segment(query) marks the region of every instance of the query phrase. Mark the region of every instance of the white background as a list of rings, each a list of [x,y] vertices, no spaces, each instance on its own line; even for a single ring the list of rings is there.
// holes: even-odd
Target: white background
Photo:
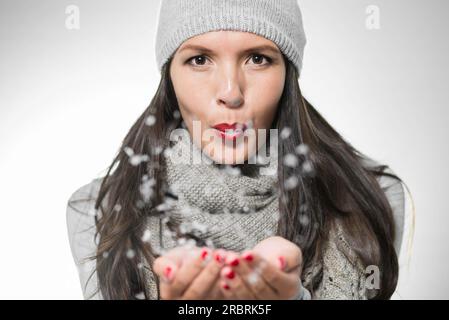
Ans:
[[[159,1],[139,1],[127,2],[115,0],[65,1],[0,0],[0,193],[1,216],[0,229],[0,299],[82,299],[81,290],[76,269],[69,247],[65,216],[67,200],[77,188],[104,173],[117,151],[123,138],[133,123],[148,105],[157,87],[160,76],[156,68],[154,45]],[[416,208],[416,227],[414,244],[408,272],[403,272],[395,299],[449,299],[449,282],[445,274],[449,260],[448,205],[446,199],[449,159],[446,140],[449,136],[447,103],[449,92],[447,78],[449,49],[447,40],[449,27],[447,16],[449,2],[442,0],[413,1],[313,0],[300,0],[308,40],[300,83],[307,98],[343,136],[357,148],[374,158],[389,165],[406,182],[412,193]],[[80,10],[80,30],[66,29],[66,5],[77,5]],[[380,30],[369,30],[366,26],[366,7],[374,4],[380,8]]]

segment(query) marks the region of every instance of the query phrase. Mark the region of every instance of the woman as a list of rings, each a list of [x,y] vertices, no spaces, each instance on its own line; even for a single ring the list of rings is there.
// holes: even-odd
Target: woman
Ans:
[[[131,128],[106,175],[77,190],[70,198],[67,213],[70,242],[79,270],[85,298],[116,299],[389,299],[396,288],[398,276],[398,254],[402,237],[401,231],[404,199],[401,181],[387,166],[379,165],[356,150],[336,132],[302,95],[298,83],[306,41],[299,7],[295,0],[223,1],[162,0],[156,46],[156,56],[161,75],[160,85],[149,106]]]

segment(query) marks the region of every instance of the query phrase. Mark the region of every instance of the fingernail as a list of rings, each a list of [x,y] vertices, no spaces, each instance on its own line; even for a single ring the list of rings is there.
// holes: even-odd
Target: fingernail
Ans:
[[[216,253],[215,256],[215,260],[219,263],[221,264],[224,260],[224,258],[218,253]]]
[[[230,263],[231,266],[238,266],[239,264],[239,260],[240,259],[237,258],[233,259]]]
[[[252,254],[248,252],[248,253],[243,254],[243,257],[246,261],[251,262],[253,260],[253,256]]]
[[[201,258],[202,260],[206,260],[207,257],[209,253],[207,249],[203,249],[201,252]]]
[[[230,288],[228,284],[224,283],[222,284],[224,285],[222,285],[225,290],[229,290]]]
[[[164,275],[167,280],[172,280],[173,276],[173,271],[172,267],[168,266],[167,266],[164,271]]]
[[[235,274],[233,270],[230,270],[230,271],[226,273],[226,277],[229,279],[233,279],[235,276]]]
[[[282,256],[281,255],[278,259],[280,268],[282,270],[284,270],[286,266],[286,262],[284,257]]]

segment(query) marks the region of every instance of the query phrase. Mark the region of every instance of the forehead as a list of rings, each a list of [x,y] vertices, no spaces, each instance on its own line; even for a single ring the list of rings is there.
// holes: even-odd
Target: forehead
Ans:
[[[213,31],[198,35],[188,39],[178,48],[178,52],[199,49],[200,46],[215,51],[226,49],[226,51],[239,52],[256,47],[261,47],[274,53],[280,53],[280,51],[276,44],[270,40],[266,38],[253,33],[238,31],[221,30],[219,31]]]

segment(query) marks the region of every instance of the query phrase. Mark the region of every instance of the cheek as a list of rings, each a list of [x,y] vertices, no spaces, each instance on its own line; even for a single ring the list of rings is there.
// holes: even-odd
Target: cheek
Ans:
[[[281,77],[274,77],[266,81],[259,81],[257,86],[255,86],[251,93],[251,95],[253,98],[250,104],[252,108],[251,112],[256,120],[255,126],[259,128],[270,128],[276,112],[284,87],[284,79]]]
[[[211,108],[209,107],[211,95],[208,93],[210,88],[205,84],[201,84],[197,81],[194,81],[181,73],[182,74],[177,74],[176,79],[173,79],[173,84],[181,114],[185,121],[199,120],[202,122],[207,121]]]

